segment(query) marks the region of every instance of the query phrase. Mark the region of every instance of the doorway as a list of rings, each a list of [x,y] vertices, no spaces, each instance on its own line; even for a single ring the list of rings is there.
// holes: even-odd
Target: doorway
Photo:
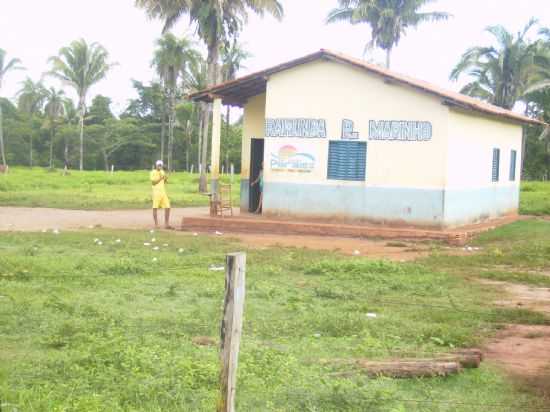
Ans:
[[[249,212],[253,213],[257,210],[260,200],[261,190],[259,184],[252,186],[252,184],[258,177],[261,169],[261,165],[264,159],[264,139],[252,138],[251,141],[251,158],[250,165],[249,188]]]

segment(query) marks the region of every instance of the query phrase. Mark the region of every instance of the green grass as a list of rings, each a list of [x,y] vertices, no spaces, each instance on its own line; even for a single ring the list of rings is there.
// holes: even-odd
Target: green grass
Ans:
[[[112,209],[149,208],[151,204],[151,186],[149,182],[149,171],[116,172],[112,175],[102,171],[93,172],[89,171],[81,172],[72,170],[69,176],[63,176],[62,171],[58,170],[52,172],[41,168],[10,168],[10,175],[0,175],[0,206],[50,207],[72,209]],[[171,174],[167,190],[173,207],[207,206],[208,198],[198,192],[198,175],[181,172]],[[236,175],[233,187],[233,196],[238,205],[239,189],[239,179]],[[224,176],[223,181],[229,183],[229,178]]]
[[[550,182],[523,182],[521,187],[520,204],[520,213],[530,215],[550,215]]]
[[[211,411],[215,409],[218,372],[218,348],[194,346],[193,336],[218,337],[224,281],[224,273],[209,270],[209,265],[223,265],[224,254],[242,247],[227,239],[162,232],[154,234],[159,252],[143,245],[154,236],[146,232],[94,230],[81,232],[1,234],[0,241],[0,395],[4,411]],[[501,321],[547,322],[526,311],[495,310],[487,305],[496,296],[476,284],[434,268],[425,262],[400,264],[298,249],[248,250],[245,319],[238,374],[237,410],[242,411],[367,411],[376,412],[497,411],[524,410],[523,405],[541,406],[530,394],[520,392],[497,371],[486,364],[453,377],[414,380],[368,379],[360,375],[347,379],[333,378],[334,367],[324,364],[322,359],[363,357],[384,358],[392,351],[432,353],[475,345],[498,328]],[[409,400],[443,400],[451,403],[414,402]],[[366,317],[367,313],[377,313],[377,318]]]

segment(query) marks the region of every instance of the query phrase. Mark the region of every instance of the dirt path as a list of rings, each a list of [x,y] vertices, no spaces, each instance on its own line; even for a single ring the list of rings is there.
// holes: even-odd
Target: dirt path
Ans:
[[[534,390],[550,403],[550,326],[538,325],[509,325],[499,332],[495,338],[488,342],[485,347],[486,359],[500,366],[519,382]],[[505,282],[481,280],[482,284],[501,289],[503,297],[494,303],[500,306],[528,309],[550,315],[550,288],[543,288]]]
[[[0,231],[40,231],[46,229],[60,229],[68,230],[98,226],[116,229],[140,229],[152,227],[152,218],[151,211],[146,209],[136,210],[113,210],[105,211],[83,210],[70,210],[43,208],[0,207]],[[173,209],[171,220],[173,225],[178,225],[182,218],[203,215],[208,213],[208,209],[203,207],[191,208]],[[162,222],[163,216],[158,214]]]
[[[41,231],[46,229],[73,230],[99,226],[112,229],[137,229],[150,228],[153,224],[150,210],[88,211],[36,208],[0,207],[0,231]],[[290,236],[267,234],[252,234],[226,233],[225,237],[237,239],[250,248],[265,248],[273,246],[293,247],[335,251],[348,255],[357,255],[389,259],[399,261],[407,261],[426,256],[430,253],[430,245],[405,242],[390,242],[382,240],[372,240],[337,237],[305,236]],[[171,221],[174,226],[178,227],[183,217],[208,216],[208,209],[203,207],[197,208],[173,209]],[[462,248],[455,248],[453,253],[462,253]]]

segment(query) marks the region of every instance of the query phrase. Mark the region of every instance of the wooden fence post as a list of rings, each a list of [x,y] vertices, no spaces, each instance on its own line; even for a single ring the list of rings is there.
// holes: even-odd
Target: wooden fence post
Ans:
[[[221,368],[220,375],[220,396],[218,401],[217,412],[235,412],[236,385],[239,348],[242,329],[245,294],[245,283],[246,253],[233,253],[226,256],[225,294],[223,316],[221,326],[220,357]]]

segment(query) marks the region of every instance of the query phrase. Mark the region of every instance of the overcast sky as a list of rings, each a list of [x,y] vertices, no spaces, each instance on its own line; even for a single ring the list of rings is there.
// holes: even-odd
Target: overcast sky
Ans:
[[[12,99],[27,75],[36,80],[48,69],[47,59],[73,40],[80,38],[101,43],[110,53],[112,61],[118,63],[106,79],[92,88],[88,101],[97,93],[113,98],[115,113],[121,112],[129,99],[135,96],[130,80],[135,79],[148,82],[154,76],[150,63],[155,41],[160,35],[161,22],[147,20],[142,10],[134,8],[134,0],[0,0],[2,7],[0,14],[0,47],[8,51],[8,57],[19,57],[27,69],[23,72],[12,72],[5,79],[1,94]],[[457,91],[459,84],[448,82],[448,75],[462,53],[470,46],[488,44],[492,38],[483,31],[487,25],[501,24],[515,32],[524,26],[531,17],[536,16],[544,26],[550,26],[550,8],[547,0],[439,0],[429,7],[433,10],[447,11],[455,16],[446,22],[424,24],[417,30],[410,31],[393,53],[392,69]],[[362,58],[365,44],[370,40],[369,26],[352,26],[345,24],[324,25],[324,20],[328,12],[337,4],[337,0],[282,0],[285,8],[285,19],[280,23],[269,17],[261,19],[252,15],[241,39],[253,55],[240,74],[262,69],[323,48],[334,50]],[[185,19],[174,30],[174,34],[182,34],[189,30]],[[383,62],[383,54],[375,53],[371,58]],[[59,86],[55,81],[47,80],[49,84]]]

